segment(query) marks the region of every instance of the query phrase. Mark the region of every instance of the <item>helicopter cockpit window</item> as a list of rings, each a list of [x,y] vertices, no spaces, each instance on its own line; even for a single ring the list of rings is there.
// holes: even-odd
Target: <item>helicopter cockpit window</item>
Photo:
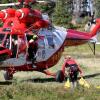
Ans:
[[[9,49],[10,49],[10,34],[8,34],[4,42],[4,46]]]
[[[47,35],[46,37],[47,39],[49,48],[54,48],[54,44],[53,37],[52,35]]]
[[[40,48],[45,48],[45,46],[44,39],[39,39],[38,42],[40,44],[38,44]]]
[[[5,34],[1,34],[0,32],[0,45],[2,43],[5,36]]]

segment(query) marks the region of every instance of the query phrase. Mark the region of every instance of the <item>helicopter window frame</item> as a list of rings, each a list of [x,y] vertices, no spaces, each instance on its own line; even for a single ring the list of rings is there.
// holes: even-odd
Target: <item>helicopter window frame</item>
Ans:
[[[53,35],[46,35],[46,39],[47,39],[48,46],[50,49],[54,49],[55,48],[54,39]]]
[[[45,41],[45,39],[39,39],[38,42],[38,46],[39,48],[43,48],[43,50],[46,46]]]

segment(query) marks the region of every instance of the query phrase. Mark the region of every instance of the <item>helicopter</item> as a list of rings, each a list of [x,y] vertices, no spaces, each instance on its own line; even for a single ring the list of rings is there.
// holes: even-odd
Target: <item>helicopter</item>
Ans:
[[[63,81],[65,77],[65,73],[64,68],[61,68],[57,73],[53,73],[48,70],[50,68],[54,66],[60,59],[65,46],[75,46],[83,44],[93,39],[100,27],[100,19],[96,19],[96,24],[92,31],[90,32],[82,32],[70,29],[60,28],[58,28],[52,25],[52,24],[48,17],[44,18],[43,17],[42,13],[38,10],[36,9],[32,9],[29,4],[32,3],[32,4],[36,3],[45,4],[43,1],[27,0],[19,0],[19,2],[17,3],[0,4],[0,6],[13,6],[15,5],[20,6],[21,4],[21,8],[16,9],[8,7],[9,8],[0,11],[0,18],[2,22],[2,27],[0,27],[0,70],[4,70],[6,72],[4,75],[5,80],[9,80],[13,79],[13,74],[19,71],[36,71],[41,72],[47,75],[53,76],[57,81],[62,82],[64,82]],[[30,60],[28,59],[29,51],[28,53],[29,43],[28,36],[30,36],[34,34],[38,36],[37,45],[38,43],[38,49],[35,55],[36,58],[35,61]]]

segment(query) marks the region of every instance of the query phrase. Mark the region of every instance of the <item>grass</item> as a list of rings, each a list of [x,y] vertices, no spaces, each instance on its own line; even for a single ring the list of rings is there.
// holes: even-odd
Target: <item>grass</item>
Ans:
[[[99,100],[100,98],[100,94],[99,96],[100,90],[95,89],[94,87],[90,89],[83,89],[81,86],[80,89],[76,89],[72,92],[73,91],[64,89],[63,85],[59,84],[56,85],[56,83],[51,84],[51,85],[47,83],[47,84],[36,83],[32,83],[28,82],[29,83],[24,82],[26,83],[23,83],[15,85],[13,84],[9,86],[5,87],[0,87],[0,90],[2,90],[0,93],[0,100],[23,100],[21,99],[28,100],[67,100],[65,99],[74,100]],[[56,86],[53,86],[54,85]]]
[[[86,78],[87,82],[91,85],[91,88],[89,89],[84,88],[80,87],[79,89],[76,88],[73,92],[70,90],[65,89],[64,86],[65,82],[61,83],[58,83],[53,80],[52,77],[45,75],[39,72],[17,72],[14,76],[14,80],[13,84],[9,85],[1,85],[0,88],[0,100],[23,100],[21,99],[28,100],[100,100],[100,89],[96,89],[95,87],[99,85],[100,85],[100,75],[94,76],[95,77]],[[90,50],[88,46],[89,45],[82,45],[82,46],[67,48],[65,48],[65,53],[64,51],[63,55],[58,63],[58,64],[51,68],[50,67],[50,71],[55,72],[56,72],[60,69],[63,63],[65,54],[66,55],[70,55],[76,59],[77,61],[81,66],[83,70],[85,76],[86,75],[91,75],[96,73],[100,73],[100,66],[99,68],[100,62],[100,55],[99,50],[100,52],[100,48],[99,44],[96,48],[96,55],[94,56]],[[3,76],[1,75],[0,75],[0,77],[1,81]],[[38,81],[34,81],[35,79],[39,79]],[[3,73],[2,71],[1,73]]]

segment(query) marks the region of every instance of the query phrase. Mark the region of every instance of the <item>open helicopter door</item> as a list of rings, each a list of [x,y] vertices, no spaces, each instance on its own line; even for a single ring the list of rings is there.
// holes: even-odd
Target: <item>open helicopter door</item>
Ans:
[[[7,53],[7,50],[12,52],[10,53],[12,54],[7,54],[11,56],[8,58],[6,56],[6,59],[2,60],[3,62],[1,66],[4,67],[5,66],[9,67],[10,66],[17,66],[15,67],[23,65],[26,63],[26,53],[25,55],[26,51],[26,44],[24,40],[22,40],[26,37],[24,36],[20,36],[17,34],[3,34],[5,35],[4,39],[5,37],[3,44],[3,46]],[[3,56],[3,53],[2,54]]]
[[[11,56],[11,52],[10,47],[11,46],[10,41],[10,35],[8,34],[0,33],[0,62],[3,61]]]
[[[5,42],[4,40],[4,45],[7,49],[11,50],[12,54],[11,58],[12,57],[13,58],[17,58],[18,57],[18,53],[19,54],[24,50],[22,49],[26,50],[26,44],[23,39],[23,37],[21,37],[15,34],[10,35],[9,33],[6,37]],[[24,47],[24,48],[23,49],[23,47]]]
[[[17,35],[15,35],[7,34],[7,35],[4,41],[4,47],[5,47],[10,50],[11,50],[12,53],[11,57],[14,58],[16,57],[17,51],[17,39],[18,41]]]

